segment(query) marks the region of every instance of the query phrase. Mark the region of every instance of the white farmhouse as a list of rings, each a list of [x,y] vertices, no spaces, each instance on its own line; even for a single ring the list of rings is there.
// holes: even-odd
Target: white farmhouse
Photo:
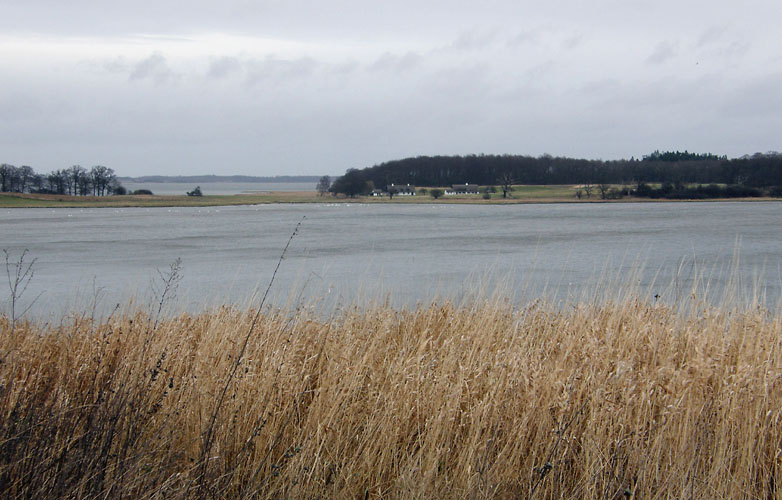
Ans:
[[[479,186],[474,184],[456,184],[458,185],[453,185],[449,188],[446,188],[444,194],[447,195],[479,194]]]

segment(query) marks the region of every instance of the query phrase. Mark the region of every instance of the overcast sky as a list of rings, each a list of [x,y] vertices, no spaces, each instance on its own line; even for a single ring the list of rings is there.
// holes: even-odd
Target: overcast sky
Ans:
[[[364,0],[303,1],[107,0],[0,0],[0,162],[30,166],[42,172],[77,164],[111,166],[119,175],[192,174],[304,175],[334,174],[408,156],[443,154],[545,154],[599,159],[636,158],[655,149],[709,152],[731,156],[782,149],[782,0],[592,0],[376,1]]]

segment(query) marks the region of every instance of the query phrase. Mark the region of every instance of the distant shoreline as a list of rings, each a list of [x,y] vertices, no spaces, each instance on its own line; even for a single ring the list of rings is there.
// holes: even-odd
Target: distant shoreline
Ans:
[[[498,205],[527,204],[590,203],[718,202],[722,201],[741,202],[780,202],[781,198],[718,198],[702,200],[680,200],[627,197],[619,200],[605,200],[595,197],[580,200],[570,195],[566,195],[552,186],[550,190],[537,190],[531,193],[514,193],[514,197],[503,199],[499,194],[487,200],[479,196],[451,196],[434,199],[428,195],[410,196],[397,196],[392,199],[385,197],[366,197],[350,198],[326,196],[319,196],[313,191],[299,191],[269,192],[246,194],[193,196],[179,195],[143,195],[77,196],[41,194],[0,193],[0,208],[100,208],[167,207],[194,207],[256,205],[288,203],[330,204],[337,203],[364,204],[435,204]]]
[[[319,180],[321,176],[257,176],[235,175],[222,176],[218,175],[167,176],[157,175],[150,176],[128,177],[118,177],[119,182],[146,183],[214,183],[218,182],[225,183],[315,183]]]

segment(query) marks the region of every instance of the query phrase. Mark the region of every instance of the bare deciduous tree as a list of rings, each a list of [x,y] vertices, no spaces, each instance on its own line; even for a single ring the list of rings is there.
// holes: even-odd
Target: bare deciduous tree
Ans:
[[[503,194],[503,198],[507,198],[507,194],[512,191],[512,186],[514,182],[513,178],[510,172],[504,172],[500,178],[500,181]]]
[[[15,179],[17,175],[17,169],[15,166],[7,164],[2,164],[0,167],[0,192],[8,192],[13,191],[12,186],[15,182]]]
[[[324,196],[328,193],[331,186],[331,178],[327,175],[325,175],[320,178],[318,183],[316,186],[317,191],[320,196]]]
[[[112,169],[101,165],[97,165],[92,167],[89,174],[92,183],[93,195],[102,196],[108,194],[112,181],[117,177]]]

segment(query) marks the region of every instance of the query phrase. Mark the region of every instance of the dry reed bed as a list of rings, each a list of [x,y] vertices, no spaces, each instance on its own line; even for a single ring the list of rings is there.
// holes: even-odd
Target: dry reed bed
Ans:
[[[670,309],[630,300],[622,303],[556,309],[537,302],[518,310],[496,300],[465,308],[446,304],[401,311],[385,307],[343,312],[324,322],[306,310],[270,313],[261,317],[234,379],[227,381],[254,313],[227,308],[199,315],[181,315],[154,326],[142,313],[115,317],[99,325],[81,317],[53,328],[20,323],[13,332],[8,320],[0,317],[0,498],[629,498],[778,498],[782,444],[782,322],[764,311],[678,313]],[[226,396],[211,424],[221,392],[227,386]]]

